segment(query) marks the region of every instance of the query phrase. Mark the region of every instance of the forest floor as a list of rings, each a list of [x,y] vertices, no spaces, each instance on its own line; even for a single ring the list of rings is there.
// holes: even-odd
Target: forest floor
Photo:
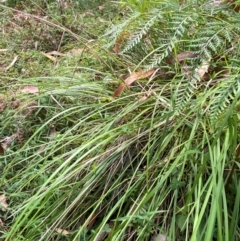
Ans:
[[[239,138],[239,95],[240,91],[239,68],[239,15],[233,5],[216,1],[194,1],[194,9],[190,1],[133,1],[84,0],[78,1],[34,1],[9,0],[0,2],[0,240],[13,241],[59,240],[80,241],[129,241],[138,240],[142,241],[233,240],[240,241],[239,217],[240,195],[239,168],[240,151]]]

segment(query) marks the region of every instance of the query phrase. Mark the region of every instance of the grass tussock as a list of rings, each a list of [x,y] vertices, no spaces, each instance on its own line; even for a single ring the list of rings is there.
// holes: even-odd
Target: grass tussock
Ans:
[[[99,1],[12,1],[1,4],[0,69],[1,73],[0,94],[0,168],[1,172],[0,187],[0,237],[4,240],[55,240],[93,241],[132,240],[173,240],[208,240],[240,241],[239,217],[240,197],[239,167],[240,152],[239,129],[239,104],[240,86],[238,61],[239,55],[239,14],[232,4],[207,1],[144,1],[140,4],[136,1],[113,2]]]

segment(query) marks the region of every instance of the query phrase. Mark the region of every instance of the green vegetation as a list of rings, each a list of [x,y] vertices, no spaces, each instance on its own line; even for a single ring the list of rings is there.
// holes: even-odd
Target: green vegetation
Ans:
[[[0,81],[0,239],[8,241],[64,240],[83,241],[119,240],[183,241],[240,241],[240,180],[239,176],[240,144],[239,126],[240,112],[240,44],[240,17],[237,3],[201,0],[173,1],[154,0],[97,1],[31,1],[9,0],[0,4]]]

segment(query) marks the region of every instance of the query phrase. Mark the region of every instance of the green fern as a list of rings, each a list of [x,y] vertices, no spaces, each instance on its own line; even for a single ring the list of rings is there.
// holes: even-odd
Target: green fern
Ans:
[[[223,23],[221,22],[212,22],[210,23],[208,22],[202,26],[201,27],[198,31],[198,33],[194,36],[195,38],[188,41],[188,47],[196,53],[197,53],[204,59],[212,59],[214,55],[224,53],[225,50],[227,46],[227,43],[230,43],[233,38],[233,36],[231,36],[231,32],[227,29],[225,27]]]
[[[239,101],[240,99],[240,79],[239,74],[234,76],[232,76],[229,80],[229,77],[225,78],[227,79],[222,79],[221,82],[216,90],[216,93],[212,96],[212,100],[210,103],[210,110],[209,108],[210,119],[212,123],[215,123],[222,114],[223,113],[225,113],[227,109],[231,106],[233,110],[236,105],[237,101]]]
[[[132,26],[135,21],[141,17],[141,13],[134,13],[130,18],[123,22],[117,25],[113,26],[102,36],[104,37],[108,36],[108,43],[104,46],[107,48],[109,48],[113,46],[116,42],[118,38],[121,34],[127,30],[128,32],[130,28],[129,26]]]
[[[166,46],[164,43],[158,47],[153,52],[155,55],[155,57],[151,58],[151,63],[149,67],[150,68],[152,68],[160,65],[163,60],[167,58],[171,53],[172,55],[177,48],[177,47],[181,42],[188,31],[187,26],[190,25],[194,24],[194,22],[198,19],[193,18],[198,16],[192,16],[188,13],[183,13],[175,12],[177,13],[173,13],[168,21],[170,26],[166,28],[164,32],[169,31],[164,37],[168,39],[168,43]]]
[[[240,32],[240,19],[239,14],[235,13],[229,4],[215,4],[211,1],[190,1],[189,5],[171,2],[162,2],[156,1],[155,4],[151,1],[148,8],[145,13],[141,12],[136,18],[135,13],[122,23],[111,30],[111,35],[119,35],[126,30],[131,33],[126,42],[122,44],[123,53],[128,54],[130,59],[134,54],[134,59],[138,67],[149,69],[154,68],[174,70],[174,76],[167,81],[175,86],[175,111],[178,113],[184,111],[194,104],[199,95],[203,95],[208,90],[212,82],[216,83],[214,87],[221,92],[213,95],[214,100],[209,107],[208,113],[212,120],[217,120],[218,118],[230,104],[231,100],[238,97],[239,92],[238,79],[231,76],[228,77],[233,80],[224,85],[219,88],[219,82],[211,78],[219,78],[217,72],[220,72],[227,68],[236,68],[239,70],[238,66],[229,61],[232,57],[239,58],[240,50],[236,53],[236,49],[239,44]],[[192,53],[195,57],[178,62],[178,55],[185,52]],[[209,64],[208,68],[203,76],[199,75],[199,71],[202,67],[203,63]],[[171,62],[169,67],[169,58],[177,60]],[[136,57],[136,52],[139,57],[140,61]],[[183,69],[187,69],[185,75]],[[205,81],[205,75],[209,75]],[[204,89],[203,86],[209,86]]]
[[[130,50],[135,46],[142,40],[143,36],[148,34],[148,32],[151,28],[156,22],[156,21],[161,19],[162,18],[161,13],[162,12],[158,13],[155,11],[154,10],[151,14],[147,14],[147,16],[142,16],[144,15],[138,16],[142,19],[145,17],[143,24],[143,26],[138,26],[139,30],[139,32],[135,32],[134,35],[126,45],[122,52],[124,53]]]

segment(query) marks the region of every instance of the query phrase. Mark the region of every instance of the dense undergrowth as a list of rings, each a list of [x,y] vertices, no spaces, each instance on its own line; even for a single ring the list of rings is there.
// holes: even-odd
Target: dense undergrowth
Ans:
[[[80,240],[149,240],[153,241],[172,240],[206,240],[229,241],[240,240],[240,219],[239,215],[240,197],[239,162],[240,156],[239,125],[240,93],[239,60],[240,18],[236,4],[217,1],[143,1],[130,0],[120,2],[96,1],[7,1],[0,6],[1,37],[0,42],[0,121],[1,146],[0,163],[1,176],[0,183],[0,237],[4,240]]]

